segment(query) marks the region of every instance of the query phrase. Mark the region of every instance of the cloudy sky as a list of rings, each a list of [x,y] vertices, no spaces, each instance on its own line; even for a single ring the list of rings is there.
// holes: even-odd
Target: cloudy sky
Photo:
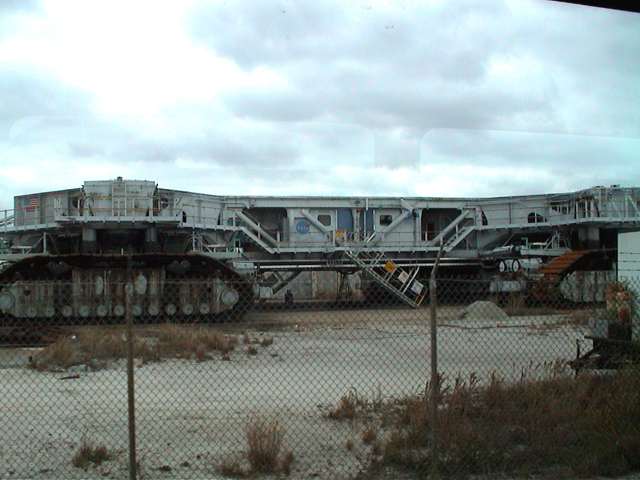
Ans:
[[[161,187],[224,195],[306,195],[490,196],[571,191],[598,185],[640,186],[640,14],[536,0],[311,1],[299,0],[142,1],[0,0],[0,208],[10,208],[13,195],[78,187],[85,181],[121,177],[158,181]]]

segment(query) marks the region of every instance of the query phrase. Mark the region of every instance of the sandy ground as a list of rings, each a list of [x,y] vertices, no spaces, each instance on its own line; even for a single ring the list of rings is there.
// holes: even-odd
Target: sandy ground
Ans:
[[[247,333],[250,338],[273,337],[272,346],[257,346],[257,355],[249,355],[244,344],[235,349],[227,362],[219,356],[207,361],[169,359],[158,363],[136,364],[135,377],[138,457],[143,478],[224,479],[219,466],[237,463],[244,468],[247,448],[244,428],[251,417],[276,418],[285,431],[283,451],[293,453],[291,478],[348,479],[364,465],[369,448],[361,440],[366,425],[355,422],[336,422],[322,416],[350,392],[368,400],[387,399],[422,392],[430,373],[429,311],[399,310],[353,311],[254,313],[247,324],[215,327],[231,334]],[[30,478],[35,479],[128,478],[127,382],[125,365],[121,360],[95,372],[82,366],[66,372],[40,372],[25,368],[26,358],[35,352],[23,350],[0,351],[0,404],[2,432],[0,439],[0,479]],[[585,334],[561,316],[529,317],[507,317],[499,312],[465,312],[461,309],[440,309],[438,321],[438,368],[450,382],[457,376],[466,379],[473,372],[484,380],[494,373],[511,379],[545,374],[556,360],[574,358],[576,340]],[[83,437],[96,445],[104,445],[116,455],[96,469],[80,470],[70,463]]]

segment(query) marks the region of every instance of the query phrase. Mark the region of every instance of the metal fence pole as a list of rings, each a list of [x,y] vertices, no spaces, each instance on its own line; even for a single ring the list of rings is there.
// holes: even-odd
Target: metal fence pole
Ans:
[[[126,325],[127,347],[127,382],[128,404],[129,451],[129,474],[130,480],[136,480],[137,476],[136,446],[135,425],[135,402],[134,379],[134,349],[133,326],[132,298],[133,294],[132,259],[129,254],[127,264],[127,281],[125,289],[126,293]]]
[[[438,406],[439,386],[437,356],[437,327],[436,323],[437,317],[437,283],[436,276],[439,263],[443,250],[444,245],[442,242],[433,268],[430,275],[429,285],[430,305],[430,336],[431,340],[430,345],[431,360],[430,417],[432,442],[431,449],[431,465],[430,480],[436,480],[438,476],[438,440],[437,436]]]
[[[438,456],[437,451],[437,413],[438,391],[437,347],[436,308],[436,293],[437,283],[434,275],[435,267],[429,281],[430,297],[430,317],[431,355],[431,372],[430,405],[430,417],[432,442],[431,449],[431,472],[430,476],[431,480],[437,479],[437,460]]]

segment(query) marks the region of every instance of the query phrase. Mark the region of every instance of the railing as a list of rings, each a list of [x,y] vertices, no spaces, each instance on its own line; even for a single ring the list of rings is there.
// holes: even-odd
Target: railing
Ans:
[[[13,210],[3,210],[1,214],[0,215],[0,229],[4,231],[6,231],[14,225],[14,219]]]
[[[58,222],[67,221],[83,221],[99,219],[139,219],[143,218],[155,220],[165,218],[180,218],[183,212],[181,198],[173,198],[138,196],[126,196],[120,197],[91,195],[75,199],[75,205],[69,205],[70,199],[66,197],[54,197],[54,220]]]
[[[239,201],[232,203],[223,200],[212,202],[205,198],[195,198],[187,204],[180,198],[132,195],[118,196],[40,196],[37,206],[29,204],[16,210],[4,210],[0,215],[0,234],[56,227],[58,223],[110,221],[115,222],[133,221],[155,223],[166,222],[179,227],[222,232],[242,232],[261,249],[270,253],[297,252],[306,250],[316,252],[338,251],[347,248],[368,248],[372,250],[421,251],[438,251],[440,240],[444,240],[445,250],[482,248],[482,245],[471,245],[474,237],[470,236],[475,230],[492,230],[521,229],[582,224],[602,225],[610,222],[632,227],[640,224],[640,201],[636,198],[638,189],[621,189],[601,188],[567,195],[522,197],[511,199],[486,199],[460,208],[461,215],[426,239],[425,225],[418,220],[412,222],[410,227],[406,227],[397,219],[399,227],[389,231],[382,227],[366,232],[356,229],[335,229],[336,218],[332,217],[331,224],[321,229],[308,219],[315,213],[302,214],[309,220],[310,229],[303,234],[295,229],[274,230],[267,227],[259,220],[249,215]],[[287,207],[287,215],[298,215],[294,209]]]
[[[482,212],[487,221],[478,222],[477,228],[481,230],[492,230],[501,228],[570,225],[589,223],[626,222],[636,223],[640,221],[640,199],[634,197],[636,189],[595,188],[573,195],[563,195],[559,197],[549,196],[536,204],[535,198],[530,202],[525,202],[523,198],[515,198],[511,200],[490,200],[479,202],[477,206]]]

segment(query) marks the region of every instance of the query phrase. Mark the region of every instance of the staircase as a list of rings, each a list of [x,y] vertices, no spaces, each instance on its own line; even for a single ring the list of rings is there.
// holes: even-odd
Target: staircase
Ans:
[[[421,283],[416,280],[419,269],[418,267],[408,269],[400,268],[393,261],[384,259],[384,252],[371,252],[364,250],[357,251],[347,250],[344,252],[359,268],[364,274],[383,288],[394,295],[405,303],[413,308],[419,308],[425,297],[428,289]]]
[[[571,251],[557,257],[547,264],[538,270],[539,277],[533,285],[533,296],[539,300],[553,301],[557,300],[556,293],[556,288],[565,277],[576,270],[590,260],[604,253],[600,250],[582,250],[580,251]]]
[[[438,246],[443,245],[443,252],[449,252],[455,247],[471,233],[475,230],[475,225],[473,220],[468,217],[476,212],[472,209],[466,209],[435,237],[428,242],[430,246]]]
[[[77,240],[70,236],[60,235],[56,237],[55,243],[52,249],[54,253],[59,254],[68,254],[77,252],[78,249],[76,243]]]
[[[568,274],[574,271],[580,262],[582,262],[593,256],[601,253],[601,250],[584,250],[580,251],[572,251],[564,254],[557,257],[549,263],[538,270],[538,273],[542,275],[542,280],[549,282],[558,282]]]

